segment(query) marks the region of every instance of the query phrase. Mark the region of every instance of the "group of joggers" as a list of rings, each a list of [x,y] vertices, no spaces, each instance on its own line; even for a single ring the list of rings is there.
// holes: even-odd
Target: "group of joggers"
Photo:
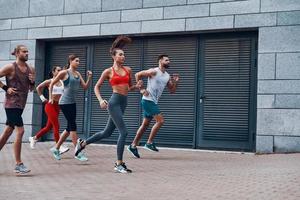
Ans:
[[[68,64],[64,67],[54,66],[49,74],[51,78],[44,81],[37,86],[36,90],[41,100],[45,105],[45,112],[48,118],[46,126],[39,131],[35,136],[29,138],[30,147],[34,149],[37,141],[52,128],[55,142],[55,146],[50,150],[56,160],[60,160],[62,154],[70,149],[62,144],[70,134],[72,141],[75,147],[75,158],[81,161],[87,161],[88,159],[82,150],[88,145],[96,142],[111,136],[117,127],[119,134],[117,145],[117,160],[114,166],[114,171],[122,173],[130,173],[133,171],[128,169],[123,160],[123,155],[126,137],[128,133],[123,117],[127,104],[127,96],[129,91],[138,90],[142,95],[141,105],[143,110],[143,121],[137,132],[133,142],[126,148],[135,158],[140,158],[137,147],[141,138],[148,127],[153,117],[156,122],[153,126],[144,148],[151,151],[159,151],[153,141],[156,134],[164,122],[164,118],[158,106],[158,101],[166,85],[171,93],[175,93],[179,79],[178,74],[169,75],[167,71],[170,63],[169,56],[165,54],[158,55],[158,67],[152,68],[138,72],[133,76],[131,68],[123,65],[125,61],[124,46],[132,42],[130,38],[125,36],[118,36],[111,46],[110,51],[113,61],[112,67],[107,68],[103,71],[94,88],[95,94],[99,102],[101,109],[105,109],[109,112],[109,117],[106,125],[103,131],[95,133],[90,137],[84,140],[77,137],[76,112],[76,103],[75,98],[80,87],[87,89],[90,84],[92,76],[92,72],[87,70],[87,80],[85,81],[80,73],[77,69],[80,61],[79,57],[73,54],[68,56]],[[16,56],[16,62],[6,65],[0,69],[0,77],[6,77],[6,84],[0,81],[0,86],[5,92],[5,101],[4,105],[7,118],[6,125],[0,137],[0,151],[15,129],[16,131],[16,138],[14,144],[14,152],[16,161],[16,165],[14,171],[19,174],[31,172],[23,163],[21,159],[21,153],[22,137],[24,133],[24,129],[22,115],[27,100],[28,92],[34,90],[35,86],[35,69],[27,64],[28,56],[28,48],[24,45],[18,45],[11,54]],[[105,80],[109,80],[113,93],[108,101],[102,97],[100,91]],[[59,132],[59,121],[58,117],[61,110],[67,121],[67,127],[60,136]],[[47,99],[43,94],[44,87],[49,89],[49,98]],[[145,88],[142,78],[147,78],[147,84]],[[136,84],[133,84],[133,79],[135,79]]]

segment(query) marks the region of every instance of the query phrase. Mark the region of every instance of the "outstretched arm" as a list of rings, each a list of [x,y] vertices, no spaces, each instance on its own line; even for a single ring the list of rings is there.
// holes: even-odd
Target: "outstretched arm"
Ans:
[[[179,75],[177,74],[173,74],[170,78],[170,79],[167,84],[168,90],[169,88],[170,93],[175,93],[176,91],[179,80]]]
[[[80,73],[79,74],[80,79],[80,83],[83,89],[86,90],[88,88],[91,81],[92,73],[91,71],[87,71],[87,74],[88,78],[86,82],[85,82]]]

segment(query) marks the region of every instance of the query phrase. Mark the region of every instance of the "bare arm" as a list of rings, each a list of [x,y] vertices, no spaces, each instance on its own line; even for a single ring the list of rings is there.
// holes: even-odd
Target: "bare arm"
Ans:
[[[136,73],[135,76],[136,82],[137,82],[143,78],[144,77],[150,77],[156,75],[156,71],[153,69],[147,69],[149,70],[144,70]]]
[[[100,104],[100,107],[104,109],[105,108],[107,108],[107,101],[102,98],[100,91],[102,85],[105,80],[109,79],[109,75],[110,73],[109,69],[105,69],[107,70],[104,70],[96,84],[94,88],[94,92]]]
[[[53,86],[59,81],[64,79],[67,74],[67,70],[63,70],[59,72],[57,76],[53,79],[52,80],[50,83],[49,88],[49,101],[52,102],[52,94]]]
[[[0,82],[0,86],[3,90],[4,89],[3,86],[7,86],[1,81]]]
[[[80,83],[83,89],[86,90],[89,86],[91,80],[92,74],[92,72],[91,71],[87,71],[87,74],[88,78],[86,82],[84,80],[79,72],[78,71],[80,79]]]
[[[34,69],[31,65],[30,67],[30,70],[29,77],[28,77],[30,81],[29,90],[32,91],[34,90],[35,82],[35,67]]]
[[[131,68],[129,67],[125,68],[128,70],[130,76],[129,87],[129,91],[133,91],[137,89],[140,89],[142,86],[142,82],[141,80],[135,83],[137,84],[133,85],[132,82],[132,77],[133,77]]]
[[[8,64],[4,66],[5,67],[0,68],[0,78],[2,78],[2,77],[11,75],[11,73],[12,73],[14,69],[12,64]],[[0,87],[4,90],[9,94],[12,94],[17,93],[16,88],[10,88],[5,85],[1,80],[0,82]]]
[[[12,73],[14,69],[12,64],[8,64],[4,66],[5,67],[0,68],[0,78],[2,78],[4,76],[8,76]]]
[[[179,75],[177,74],[173,74],[171,78],[170,76],[170,79],[167,84],[168,90],[169,88],[170,93],[175,93],[176,91],[179,80]]]
[[[151,77],[155,75],[156,75],[156,71],[153,69],[147,69],[149,70],[144,70],[136,73],[135,76],[136,82],[138,86],[139,84],[140,93],[146,96],[150,95],[149,94],[147,90],[143,88],[142,89],[143,83],[141,79],[144,77]]]
[[[42,92],[44,88],[49,86],[51,82],[50,78],[49,80],[46,80],[41,83],[36,87],[37,93],[39,96],[42,95]]]
[[[42,92],[44,88],[49,86],[51,82],[50,78],[49,80],[46,80],[38,85],[36,88],[37,93],[39,96],[42,102],[48,101],[47,100],[42,93]]]

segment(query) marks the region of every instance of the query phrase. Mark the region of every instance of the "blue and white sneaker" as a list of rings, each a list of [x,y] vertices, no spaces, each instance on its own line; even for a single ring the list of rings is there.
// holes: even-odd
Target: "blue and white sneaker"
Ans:
[[[75,160],[76,159],[83,162],[86,161],[88,161],[88,159],[84,153],[82,152],[80,152],[80,154],[79,152],[77,156],[75,156]]]
[[[53,147],[49,150],[53,153],[52,154],[56,160],[61,160],[61,158],[60,151],[54,147]]]
[[[86,147],[82,147],[82,143],[84,142],[82,139],[78,138],[77,141],[75,148],[75,157],[79,155],[78,154]]]
[[[117,164],[116,162],[114,168],[115,172],[122,173],[132,173],[132,170],[128,169],[124,162],[118,165]]]
[[[16,165],[14,171],[15,173],[20,174],[25,174],[30,172],[31,170],[26,167],[23,163],[19,163],[21,164]]]
[[[146,143],[143,148],[150,151],[155,152],[159,152],[159,151],[155,145],[154,143]]]

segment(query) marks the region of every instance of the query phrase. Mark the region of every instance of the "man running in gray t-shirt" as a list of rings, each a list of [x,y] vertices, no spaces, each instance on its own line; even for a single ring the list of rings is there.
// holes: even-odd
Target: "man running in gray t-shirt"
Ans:
[[[168,55],[163,54],[158,56],[158,60],[159,66],[155,68],[150,69],[141,71],[135,74],[136,80],[138,82],[144,77],[148,78],[147,84],[147,88],[140,90],[143,95],[141,103],[144,112],[143,114],[144,116],[142,124],[139,128],[137,132],[134,140],[131,145],[128,146],[128,150],[135,158],[140,158],[138,151],[136,147],[139,143],[142,136],[148,127],[153,118],[157,121],[152,128],[147,142],[144,147],[144,148],[148,150],[157,152],[159,151],[154,144],[153,140],[161,126],[162,126],[164,122],[164,118],[159,108],[158,103],[159,99],[162,94],[165,87],[167,86],[171,93],[175,93],[179,79],[179,74],[172,74],[172,79],[166,70],[169,66],[170,61]]]

